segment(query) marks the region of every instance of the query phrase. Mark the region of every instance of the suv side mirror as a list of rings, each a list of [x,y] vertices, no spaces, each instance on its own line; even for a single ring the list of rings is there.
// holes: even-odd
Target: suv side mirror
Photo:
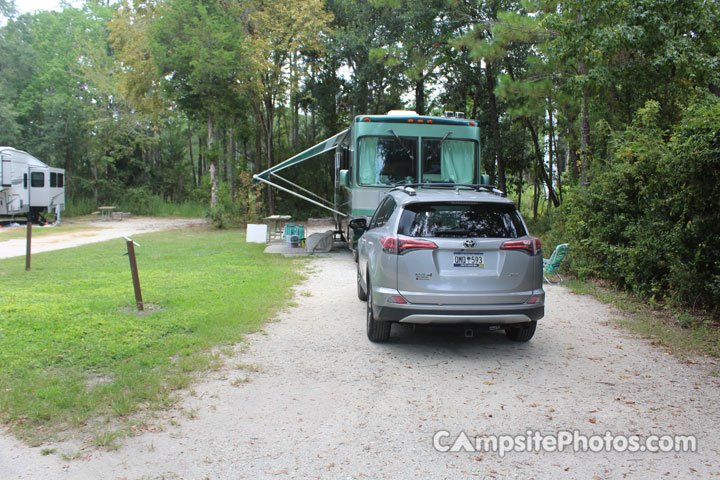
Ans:
[[[358,231],[363,232],[368,230],[367,218],[356,218],[349,221],[349,227],[353,229],[354,231]]]

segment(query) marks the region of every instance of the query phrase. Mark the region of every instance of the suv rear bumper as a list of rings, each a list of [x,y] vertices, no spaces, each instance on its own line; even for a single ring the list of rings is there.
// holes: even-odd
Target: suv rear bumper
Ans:
[[[377,307],[376,319],[380,321],[421,324],[440,324],[444,325],[459,324],[508,325],[536,321],[544,317],[544,305],[531,305],[523,306],[513,305],[511,306],[494,306],[490,309],[482,308],[473,308],[458,310],[450,310],[438,311],[437,307],[433,309],[427,309],[411,307]]]

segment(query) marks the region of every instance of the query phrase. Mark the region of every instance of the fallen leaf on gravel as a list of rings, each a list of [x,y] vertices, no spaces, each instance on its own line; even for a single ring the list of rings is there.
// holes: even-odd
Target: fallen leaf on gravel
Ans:
[[[623,375],[619,377],[622,379],[627,379],[631,378],[631,377],[627,375]]]
[[[633,404],[636,402],[632,401],[628,401],[630,400],[624,402],[627,404]]]
[[[596,419],[594,418],[590,418],[589,421],[590,423],[595,424],[596,424]]]
[[[555,409],[554,408],[550,408],[549,411],[550,413],[551,411],[551,413],[555,411]]]
[[[596,413],[599,411],[596,409],[594,409],[588,412],[589,413]]]
[[[487,381],[483,382],[483,384],[488,385],[495,385],[495,383],[494,382],[490,382]]]
[[[536,407],[538,406],[534,403],[533,403],[528,406],[532,407]]]

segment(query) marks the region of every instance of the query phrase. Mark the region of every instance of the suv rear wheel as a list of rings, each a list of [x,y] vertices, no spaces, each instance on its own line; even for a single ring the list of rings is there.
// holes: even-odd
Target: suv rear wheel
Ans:
[[[367,284],[367,335],[370,341],[375,342],[384,342],[389,338],[391,327],[391,322],[386,322],[378,321],[374,318],[373,309],[372,290],[369,278],[368,277]]]
[[[511,340],[519,342],[527,342],[533,337],[536,330],[537,321],[533,321],[529,323],[521,326],[517,326],[511,327],[505,329],[506,336]]]

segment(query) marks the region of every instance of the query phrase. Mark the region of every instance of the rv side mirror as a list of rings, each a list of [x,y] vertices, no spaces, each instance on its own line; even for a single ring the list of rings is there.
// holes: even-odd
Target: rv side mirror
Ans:
[[[345,169],[343,169],[339,171],[339,180],[340,186],[344,187],[349,188],[349,170]]]
[[[367,219],[365,218],[357,218],[350,220],[349,225],[354,231],[360,231],[364,232],[368,229],[367,224]]]

